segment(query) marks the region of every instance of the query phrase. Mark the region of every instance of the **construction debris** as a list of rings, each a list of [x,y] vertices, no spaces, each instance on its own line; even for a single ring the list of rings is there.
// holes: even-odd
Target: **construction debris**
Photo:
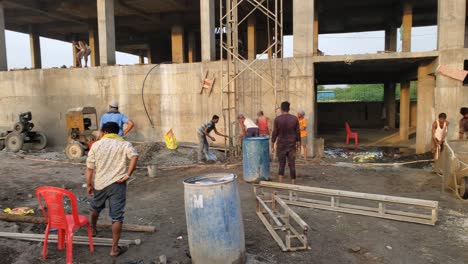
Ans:
[[[39,224],[47,224],[47,220],[46,219],[42,217],[24,216],[16,215],[12,215],[1,213],[0,214],[0,220],[11,222],[19,222]],[[153,226],[147,226],[127,224],[123,224],[122,231],[135,232],[148,232],[152,233],[156,231],[156,228]],[[112,223],[98,223],[97,226],[98,229],[112,229]]]
[[[255,193],[264,193],[264,189],[271,189],[281,194],[277,195],[282,198],[287,205],[292,205],[333,211],[354,214],[377,217],[394,220],[408,222],[430,225],[435,225],[438,219],[438,202],[434,201],[399,197],[364,193],[353,192],[287,184],[261,181],[256,187]]]
[[[295,212],[291,210],[281,198],[274,193],[268,195],[256,196],[257,202],[256,213],[267,229],[283,251],[293,251],[308,250],[310,249],[307,235],[309,227]],[[267,220],[268,216],[272,221]],[[292,227],[294,223],[296,227]],[[300,246],[292,246],[296,244]],[[271,205],[269,208],[267,204]]]

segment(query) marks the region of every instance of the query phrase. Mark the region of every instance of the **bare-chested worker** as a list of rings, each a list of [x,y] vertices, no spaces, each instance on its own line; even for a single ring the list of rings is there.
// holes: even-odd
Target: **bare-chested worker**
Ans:
[[[73,44],[73,45],[78,51],[76,55],[77,65],[75,66],[80,67],[82,67],[82,61],[83,57],[85,61],[85,66],[83,67],[87,67],[88,59],[88,57],[91,53],[90,47],[83,41],[77,41],[79,42],[74,41]]]

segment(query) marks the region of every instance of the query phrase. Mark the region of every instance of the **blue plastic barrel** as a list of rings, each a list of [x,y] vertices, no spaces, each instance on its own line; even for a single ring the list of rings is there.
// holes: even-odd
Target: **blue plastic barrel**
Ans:
[[[270,160],[269,141],[269,137],[249,137],[243,139],[243,177],[244,181],[249,182],[258,182],[264,180],[269,180],[270,172]]]
[[[245,263],[245,243],[243,221],[241,211],[240,200],[236,178],[238,177],[233,174],[220,173],[218,174],[209,174],[193,177],[184,181],[184,197],[189,246],[193,264],[217,264],[221,263],[232,264],[240,264]]]

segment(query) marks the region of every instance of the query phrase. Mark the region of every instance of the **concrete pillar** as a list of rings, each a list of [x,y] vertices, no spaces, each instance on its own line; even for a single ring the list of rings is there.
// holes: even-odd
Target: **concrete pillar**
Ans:
[[[171,35],[172,55],[172,62],[175,63],[183,63],[184,61],[185,56],[184,51],[184,30],[182,26],[178,25],[174,25],[171,29]]]
[[[391,51],[395,52],[397,49],[397,28],[393,26],[389,26],[385,31],[385,51]]]
[[[114,0],[97,0],[97,17],[98,21],[100,61],[100,65],[115,65],[116,61],[115,48],[116,47],[115,40],[115,34],[114,11]]]
[[[144,61],[144,57],[145,59],[144,54],[144,53],[141,49],[139,52],[139,64],[145,64]]]
[[[8,70],[7,57],[6,47],[5,30],[5,25],[4,6],[3,1],[0,1],[0,71],[6,71]]]
[[[399,132],[400,136],[400,140],[408,140],[409,138],[410,113],[410,82],[408,81],[403,81],[402,83],[401,81],[400,94],[400,127]]]
[[[307,126],[308,140],[307,144],[308,148],[308,152],[312,155],[316,154],[314,145],[316,134],[314,129],[316,122],[315,117],[316,107],[315,84],[313,58],[314,48],[314,9],[315,1],[293,0],[293,34],[294,42],[293,53],[297,67],[290,74],[288,92],[293,111],[301,109],[305,111],[308,121],[310,125]]]
[[[202,61],[212,61],[216,59],[215,34],[214,35],[215,29],[215,5],[214,0],[200,0],[200,18],[201,28],[200,26],[201,32],[201,45]]]
[[[384,83],[384,102],[386,113],[386,124],[390,129],[394,129],[396,126],[396,85],[395,83]],[[393,26],[389,26],[385,31],[385,51],[397,51],[397,28]]]
[[[247,24],[247,38],[248,58],[250,60],[254,60],[256,57],[257,52],[256,33],[256,19],[254,15],[255,14],[251,14],[248,19]]]
[[[293,51],[294,57],[312,56],[314,51],[314,40],[313,42],[314,34],[314,5],[315,1],[313,0],[308,1],[300,0],[293,0],[293,40],[294,38]]]
[[[403,28],[402,39],[402,51],[405,52],[410,52],[411,50],[411,36],[413,20],[413,12],[411,4],[407,3],[405,3],[403,7],[403,15],[402,24]]]
[[[42,67],[41,55],[40,38],[39,34],[33,29],[31,27],[29,35],[30,41],[31,65],[33,69],[41,69]]]
[[[89,45],[91,52],[90,56],[91,60],[91,66],[94,67],[99,66],[100,64],[99,45],[99,38],[96,30],[93,27],[89,29]]]
[[[153,64],[152,50],[151,45],[150,46],[147,51],[148,64]]]
[[[434,75],[431,74],[434,67],[435,62],[427,65],[421,65],[418,69],[418,82],[417,91],[418,97],[417,110],[416,153],[421,154],[431,150],[432,130],[432,123],[436,120],[435,105],[435,91],[436,81]],[[451,128],[457,130],[456,125]]]
[[[314,22],[313,41],[313,45],[314,53],[313,51],[314,56],[316,56],[320,53],[318,52],[319,44],[319,23],[318,19],[319,19],[318,13],[318,9],[315,8],[314,13]]]
[[[438,49],[441,50],[463,48],[465,40],[465,30],[466,8],[466,0],[438,0]]]
[[[197,54],[196,56],[197,50],[196,39],[195,32],[191,31],[188,35],[188,62],[191,63],[196,62],[197,60]]]
[[[386,124],[389,128],[394,129],[396,126],[396,87],[395,83],[385,83],[384,86],[384,102],[386,113]]]
[[[74,44],[72,42],[72,46],[73,62],[73,67],[78,67],[78,63],[77,56],[78,51]]]

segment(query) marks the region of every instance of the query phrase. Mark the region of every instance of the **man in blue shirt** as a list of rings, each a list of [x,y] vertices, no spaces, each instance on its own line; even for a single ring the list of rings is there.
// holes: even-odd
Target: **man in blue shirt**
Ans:
[[[133,121],[128,119],[128,117],[118,111],[119,106],[117,101],[112,101],[109,105],[109,111],[106,113],[102,115],[100,122],[100,127],[102,128],[104,124],[110,122],[114,122],[118,124],[119,126],[119,136],[125,136],[132,130],[134,126],[134,122]],[[126,124],[126,128],[124,130],[124,124]]]

